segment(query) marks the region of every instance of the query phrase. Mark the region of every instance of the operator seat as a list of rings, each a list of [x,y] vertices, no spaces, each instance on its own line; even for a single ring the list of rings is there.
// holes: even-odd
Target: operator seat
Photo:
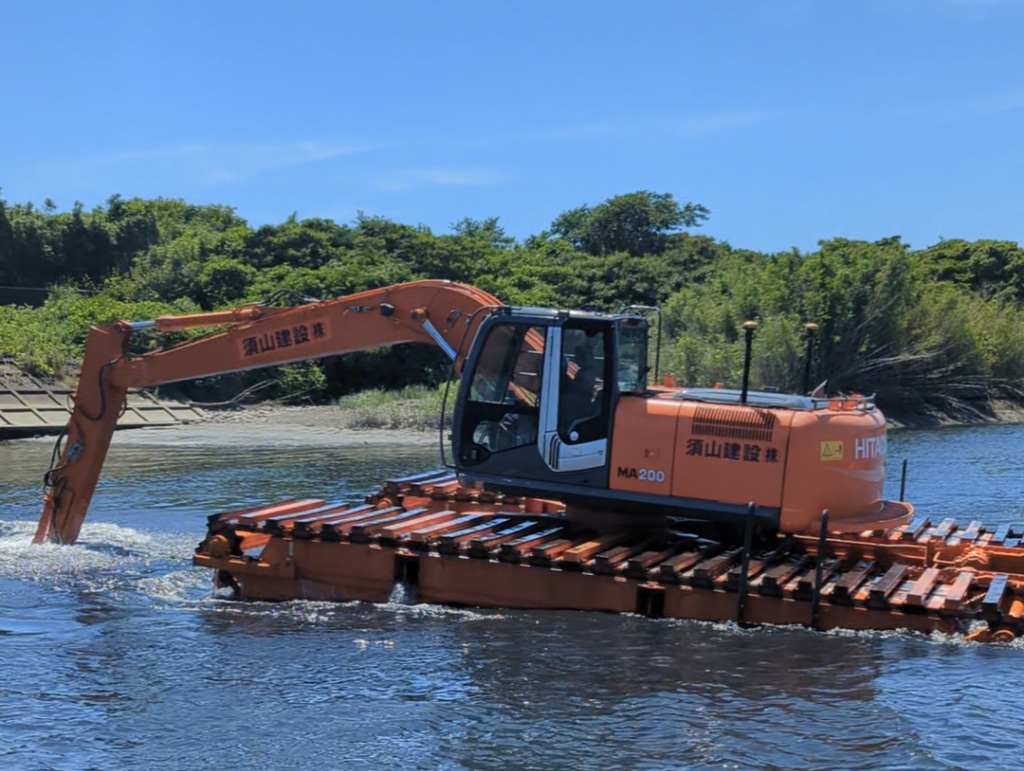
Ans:
[[[587,441],[583,424],[599,416],[601,411],[601,400],[595,397],[595,386],[602,373],[602,367],[594,358],[591,348],[585,345],[578,345],[574,350],[572,361],[578,366],[574,376],[570,377],[568,360],[562,374],[563,381],[559,409],[559,428],[564,440],[577,441]],[[571,440],[570,435],[574,430],[581,435],[577,440]]]

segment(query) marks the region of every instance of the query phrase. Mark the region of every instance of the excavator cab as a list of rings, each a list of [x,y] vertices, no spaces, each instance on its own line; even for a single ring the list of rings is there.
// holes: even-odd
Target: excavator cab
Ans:
[[[566,492],[608,487],[611,430],[616,403],[624,395],[641,393],[646,388],[648,324],[644,317],[535,309],[502,309],[482,323],[464,369],[454,416],[453,444],[457,467],[465,481],[521,490],[554,489]]]

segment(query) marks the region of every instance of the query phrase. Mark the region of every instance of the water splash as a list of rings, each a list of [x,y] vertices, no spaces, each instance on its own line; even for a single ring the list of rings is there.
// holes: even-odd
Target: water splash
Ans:
[[[402,581],[395,581],[392,587],[391,593],[388,600],[385,604],[387,606],[407,606],[416,604],[418,592],[416,586]]]
[[[143,579],[136,583],[137,590],[152,600],[179,609],[187,603],[195,606],[195,599],[205,593],[209,596],[205,600],[212,602],[221,600],[213,591],[212,583],[207,571],[195,569],[173,571],[167,574]]]
[[[150,539],[138,532],[134,538],[126,533],[113,533],[111,525],[92,525],[81,542],[70,546],[51,544],[31,544],[37,526],[33,521],[0,522],[0,577],[39,581],[51,580],[58,578],[80,577],[123,569],[127,565],[138,562],[140,558],[137,551],[133,552],[132,547]],[[109,544],[115,549],[95,549],[89,542],[102,542],[101,530],[107,530],[106,535],[113,536]]]
[[[71,587],[95,591],[125,591],[145,595],[152,593],[157,600],[183,595],[185,587],[194,587],[200,579],[188,577],[192,571],[173,571],[175,567],[187,565],[191,540],[180,536],[147,533],[109,523],[87,523],[83,528],[78,542],[72,545],[32,544],[37,524],[31,521],[0,521],[0,577],[53,585],[58,590]]]

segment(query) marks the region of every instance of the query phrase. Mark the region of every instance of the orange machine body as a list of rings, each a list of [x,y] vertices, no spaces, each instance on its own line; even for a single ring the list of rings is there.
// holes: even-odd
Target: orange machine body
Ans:
[[[659,392],[647,398],[621,398],[615,413],[608,488],[631,493],[663,496],[725,507],[741,507],[753,502],[759,509],[778,510],[779,531],[790,533],[812,532],[819,526],[822,510],[829,509],[833,529],[855,531],[878,526],[879,521],[894,526],[908,520],[914,510],[907,504],[896,505],[882,501],[886,456],[886,422],[880,411],[867,399],[828,400],[792,399],[783,407],[758,406],[758,393],[752,393],[749,403],[710,403],[705,399],[710,389],[700,389],[692,399],[687,388]]]

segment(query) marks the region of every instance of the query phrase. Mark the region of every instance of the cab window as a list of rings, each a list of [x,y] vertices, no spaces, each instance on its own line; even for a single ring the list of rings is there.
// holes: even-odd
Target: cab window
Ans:
[[[540,411],[540,400],[545,348],[545,328],[520,324],[500,324],[491,329],[484,343],[472,378],[465,410],[462,433],[463,438],[491,453],[533,444],[537,442]]]

